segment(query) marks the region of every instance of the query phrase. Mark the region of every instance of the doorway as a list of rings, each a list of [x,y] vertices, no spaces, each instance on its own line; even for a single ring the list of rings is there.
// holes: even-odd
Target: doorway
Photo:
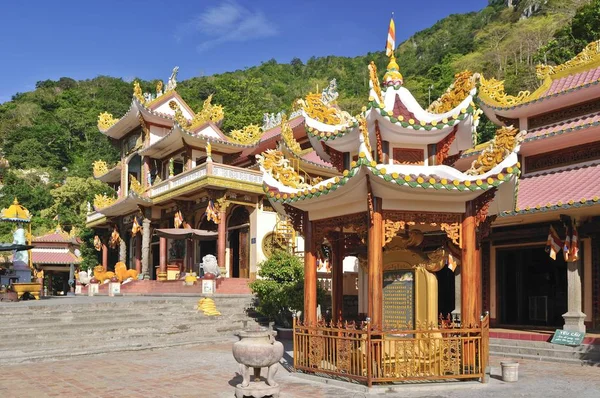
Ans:
[[[237,206],[232,212],[228,222],[228,237],[230,250],[229,255],[230,276],[236,278],[249,278],[249,247],[250,243],[249,224],[249,212],[244,206]]]
[[[567,312],[567,266],[561,252],[557,255],[556,260],[552,260],[546,252],[544,245],[524,248],[498,249],[496,258],[497,264],[499,322],[506,325],[539,326],[557,327],[562,326],[564,322],[562,315]]]
[[[442,316],[446,317],[455,310],[455,274],[449,267],[444,267],[435,273],[438,283],[438,311]]]

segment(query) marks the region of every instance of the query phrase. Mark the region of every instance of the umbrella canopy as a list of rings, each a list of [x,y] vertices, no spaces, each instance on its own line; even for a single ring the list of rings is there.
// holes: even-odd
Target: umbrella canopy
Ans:
[[[193,229],[164,228],[166,229],[156,229],[155,231],[158,236],[177,240],[185,239],[202,240],[216,240],[219,233],[205,230]]]
[[[12,250],[20,251],[32,249],[35,246],[18,244],[6,243],[0,243],[0,251],[14,251]]]

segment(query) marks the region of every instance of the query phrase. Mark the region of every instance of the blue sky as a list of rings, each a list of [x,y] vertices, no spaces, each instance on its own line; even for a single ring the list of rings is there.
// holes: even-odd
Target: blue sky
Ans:
[[[480,10],[487,5],[487,0],[434,0],[378,2],[346,0],[278,0],[195,0],[162,1],[154,0],[97,1],[67,0],[19,0],[2,3],[0,75],[0,103],[9,100],[14,93],[33,90],[37,81],[65,76],[84,80],[101,74],[131,79],[135,77],[166,80],[175,64],[180,66],[179,79],[230,71],[256,65],[273,58],[280,62],[288,62],[296,56],[305,61],[312,56],[354,56],[384,49],[390,13],[395,12],[397,44],[449,14]]]

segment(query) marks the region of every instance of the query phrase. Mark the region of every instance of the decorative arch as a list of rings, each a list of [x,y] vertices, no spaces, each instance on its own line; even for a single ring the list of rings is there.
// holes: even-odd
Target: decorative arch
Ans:
[[[227,228],[248,224],[250,220],[250,214],[245,206],[237,205],[239,206],[234,207],[229,216],[227,220]]]

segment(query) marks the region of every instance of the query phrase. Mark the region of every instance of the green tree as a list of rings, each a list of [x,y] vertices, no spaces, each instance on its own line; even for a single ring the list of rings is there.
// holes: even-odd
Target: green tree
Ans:
[[[250,288],[257,296],[257,311],[273,320],[279,325],[285,327],[291,327],[292,319],[292,313],[303,310],[304,300],[304,266],[301,260],[296,256],[284,251],[277,250],[268,259],[259,264],[259,273],[260,278],[250,284]],[[322,302],[325,293],[318,288],[318,301]]]

